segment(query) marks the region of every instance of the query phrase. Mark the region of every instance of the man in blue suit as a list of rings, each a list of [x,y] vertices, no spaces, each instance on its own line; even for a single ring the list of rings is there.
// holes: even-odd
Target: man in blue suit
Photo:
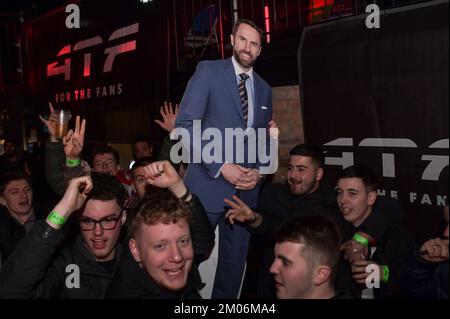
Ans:
[[[256,206],[260,182],[264,173],[268,173],[261,154],[268,154],[268,140],[267,129],[272,117],[272,97],[271,88],[259,75],[254,72],[252,67],[261,51],[262,37],[262,30],[251,21],[242,19],[236,22],[231,37],[231,43],[233,47],[233,56],[227,60],[207,61],[200,62],[195,73],[189,82],[180,105],[180,110],[176,122],[176,128],[185,129],[189,134],[189,143],[181,142],[190,152],[190,160],[185,177],[185,181],[191,192],[197,194],[205,208],[213,225],[219,225],[219,254],[212,298],[237,298],[244,272],[250,234],[245,228],[239,225],[230,225],[224,218],[224,213],[227,209],[223,199],[236,195],[252,208]],[[242,138],[235,137],[230,138],[230,131],[249,133]],[[195,126],[200,123],[200,130]],[[255,146],[258,152],[255,156]]]

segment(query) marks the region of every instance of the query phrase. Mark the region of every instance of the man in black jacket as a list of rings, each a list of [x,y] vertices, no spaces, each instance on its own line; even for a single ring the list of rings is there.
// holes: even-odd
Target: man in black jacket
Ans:
[[[190,193],[174,169],[168,161],[153,163],[145,167],[142,172],[149,184],[163,188],[167,188],[173,193],[158,191],[150,194],[143,199],[136,209],[135,215],[131,223],[131,232],[127,252],[122,259],[119,269],[107,293],[108,298],[176,299],[196,299],[200,298],[198,292],[203,286],[197,267],[206,257],[214,245],[214,232],[206,213],[195,195]],[[193,210],[193,205],[199,207]],[[195,215],[190,212],[197,211]]]
[[[294,146],[289,153],[289,162],[286,177],[286,184],[270,184],[265,186],[260,193],[257,210],[253,211],[235,196],[234,201],[224,200],[231,208],[226,215],[232,224],[235,220],[245,223],[254,236],[257,236],[258,243],[263,245],[262,265],[258,282],[260,283],[259,292],[260,296],[266,298],[275,298],[275,292],[273,279],[268,270],[274,258],[273,251],[275,242],[274,237],[276,231],[282,224],[300,216],[322,216],[334,222],[340,232],[341,238],[345,241],[349,240],[353,234],[352,226],[341,217],[336,201],[336,190],[324,180],[325,155],[319,146],[306,143]],[[388,209],[379,209],[380,213],[376,216],[367,218],[358,230],[362,236],[376,239],[382,237],[388,224],[395,223],[403,216],[396,210],[392,211]],[[336,285],[341,289],[347,289],[343,286],[347,281],[347,274],[338,274]],[[378,216],[382,216],[381,223]]]
[[[93,183],[88,175],[71,180],[64,196],[47,218],[46,222],[37,223],[21,243],[0,272],[0,298],[104,298],[106,289],[118,267],[123,250],[119,240],[122,228],[126,220],[126,212],[123,208],[128,196],[120,183],[114,176],[103,174],[93,175]],[[191,202],[193,239],[198,243],[199,251],[205,254],[211,249],[214,235],[203,208],[194,195]],[[65,246],[60,253],[56,253],[60,245],[61,239],[65,231],[61,224],[73,213],[84,206],[79,221],[81,233],[72,245]],[[178,197],[182,197],[186,189],[184,184],[175,172],[177,178],[166,179],[167,174],[162,174],[161,178],[153,182],[158,187],[166,188]],[[164,172],[174,172],[173,168],[165,167]]]
[[[398,280],[401,268],[405,263],[407,257],[413,246],[413,238],[402,224],[391,224],[389,220],[384,220],[383,210],[374,209],[377,202],[386,208],[389,204],[385,203],[395,200],[382,197],[377,195],[378,180],[376,175],[370,168],[360,165],[355,165],[346,168],[339,173],[337,179],[337,201],[344,219],[352,224],[355,232],[369,217],[380,219],[382,228],[386,229],[384,235],[371,243],[363,238],[356,236],[354,240],[367,247],[367,251],[362,250],[360,257],[354,260],[349,255],[350,250],[346,250],[346,257],[350,263],[353,280],[356,286],[362,290],[362,299],[399,297]]]
[[[19,244],[0,272],[0,298],[102,298],[116,268],[121,254],[121,248],[118,244],[122,227],[126,220],[126,213],[123,208],[127,194],[115,177],[103,174],[93,176],[93,181],[88,175],[71,180],[63,197],[44,221],[37,222],[31,230]],[[61,241],[67,231],[67,227],[63,227],[69,217],[82,208],[79,218],[80,233],[74,242],[61,248]]]
[[[19,242],[31,228],[34,222],[44,218],[43,212],[45,208],[41,204],[37,208],[33,203],[33,190],[30,177],[26,174],[22,172],[10,172],[0,176],[0,252],[1,262],[4,263],[9,255],[13,252]]]

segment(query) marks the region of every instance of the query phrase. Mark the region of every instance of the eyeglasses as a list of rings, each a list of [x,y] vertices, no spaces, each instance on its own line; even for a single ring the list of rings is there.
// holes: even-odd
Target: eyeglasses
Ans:
[[[100,220],[96,220],[89,218],[87,218],[83,217],[79,218],[79,223],[81,230],[85,231],[89,231],[94,229],[95,228],[97,223],[100,224],[101,228],[104,230],[111,230],[116,228],[117,224],[117,223],[120,219],[122,215],[123,211],[118,215],[120,216],[116,217],[108,217]]]

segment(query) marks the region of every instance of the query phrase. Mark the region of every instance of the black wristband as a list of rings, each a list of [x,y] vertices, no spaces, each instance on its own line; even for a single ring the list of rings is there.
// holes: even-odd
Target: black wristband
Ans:
[[[186,191],[184,195],[183,195],[179,198],[180,200],[185,202],[187,199],[191,194],[188,188],[186,186]]]

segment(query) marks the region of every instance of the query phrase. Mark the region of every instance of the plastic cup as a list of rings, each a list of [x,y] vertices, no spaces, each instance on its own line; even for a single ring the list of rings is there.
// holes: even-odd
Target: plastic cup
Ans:
[[[354,264],[354,263],[362,260],[366,260],[366,250],[367,248],[363,245],[352,240],[352,241],[345,245],[344,250],[345,248],[345,256],[347,260],[348,260],[350,264]]]
[[[55,138],[60,140],[64,139],[63,138],[67,133],[68,129],[69,121],[71,117],[71,112],[67,110],[55,110],[55,113],[57,117],[55,127]]]

